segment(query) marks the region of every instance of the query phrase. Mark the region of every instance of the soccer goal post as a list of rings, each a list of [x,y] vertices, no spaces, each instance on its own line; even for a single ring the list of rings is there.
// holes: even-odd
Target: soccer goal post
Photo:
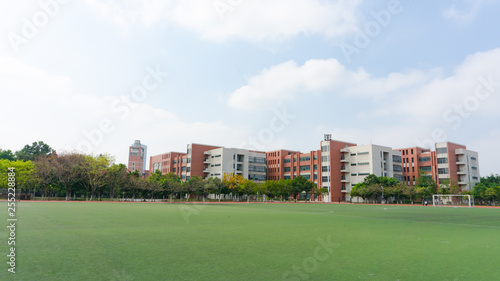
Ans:
[[[472,195],[433,195],[433,206],[444,206],[449,205],[447,206],[456,205],[467,205],[470,207],[474,207],[474,199]]]

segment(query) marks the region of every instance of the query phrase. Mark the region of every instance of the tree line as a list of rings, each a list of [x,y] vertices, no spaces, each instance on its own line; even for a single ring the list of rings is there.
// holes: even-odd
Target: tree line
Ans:
[[[443,184],[438,184],[429,176],[422,172],[420,172],[415,185],[408,185],[394,178],[382,177],[378,177],[372,174],[366,177],[363,182],[356,184],[352,189],[350,193],[350,197],[359,197],[363,199],[363,202],[376,202],[380,201],[389,202],[398,202],[409,201],[413,204],[416,200],[431,200],[433,194],[450,195],[473,195],[475,199],[476,204],[486,204],[493,205],[500,200],[500,175],[491,175],[481,179],[480,183],[476,184],[472,190],[462,190],[456,181],[449,181]]]
[[[260,183],[245,179],[241,175],[225,174],[222,179],[216,178],[203,179],[194,175],[185,182],[173,173],[162,175],[160,171],[153,172],[147,179],[142,179],[138,172],[129,172],[124,164],[114,164],[114,158],[109,155],[87,155],[76,153],[66,153],[58,154],[48,145],[40,141],[25,146],[20,151],[0,150],[0,188],[7,189],[7,172],[8,167],[15,167],[17,188],[25,198],[36,195],[46,199],[53,197],[63,197],[67,200],[77,199],[94,200],[125,198],[136,199],[183,199],[187,201],[193,197],[204,201],[212,194],[211,199],[248,200],[256,195],[264,195],[271,199],[301,198],[319,198],[328,193],[327,189],[318,187],[312,182],[301,176],[291,179],[270,180]],[[351,198],[361,197],[364,202],[376,202],[380,200],[387,202],[397,202],[430,199],[433,194],[452,194],[473,195],[477,204],[494,204],[500,200],[500,175],[493,175],[483,178],[472,190],[462,191],[455,181],[439,185],[422,171],[413,187],[393,178],[370,175],[353,187],[350,193]]]

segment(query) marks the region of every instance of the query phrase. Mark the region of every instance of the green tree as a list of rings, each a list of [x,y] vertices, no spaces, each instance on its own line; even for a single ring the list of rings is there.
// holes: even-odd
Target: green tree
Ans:
[[[295,199],[295,203],[297,200],[297,196],[303,192],[305,192],[307,197],[315,186],[315,184],[304,177],[300,176],[299,176],[295,178],[294,178],[291,183],[291,192]]]
[[[173,194],[180,191],[182,184],[181,178],[175,174],[173,173],[167,173],[165,176],[165,183],[164,190],[169,193],[170,197],[170,202],[172,202],[172,198]]]
[[[210,190],[218,196],[218,197],[219,203],[225,186],[223,182],[220,178],[216,177],[211,177],[205,180],[205,184],[209,190]]]
[[[70,200],[71,196],[72,188],[79,182],[84,183],[85,175],[86,171],[82,170],[86,160],[84,155],[76,153],[71,153],[67,154],[57,155],[50,158],[49,161],[45,161],[43,156],[37,157],[37,163],[43,167],[41,173],[48,176],[49,170],[48,164],[53,166],[54,176],[58,184],[64,188],[66,196],[66,200]],[[42,185],[45,187],[44,194],[46,197],[47,193],[47,184]]]
[[[10,150],[4,150],[0,149],[0,159],[3,159],[11,161],[15,161],[16,159],[15,154]]]
[[[35,168],[33,163],[30,161],[26,161],[26,162],[18,160],[16,161],[12,161],[4,159],[0,159],[0,188],[4,189],[8,189],[8,176],[9,168],[13,167],[15,175],[16,191],[23,191],[27,194],[28,190],[33,182],[33,178]]]
[[[109,196],[110,200],[113,201],[115,196],[115,192],[119,192],[119,188],[125,186],[126,184],[128,171],[126,166],[123,164],[113,164],[108,168],[108,172],[106,174],[106,184],[108,188]]]
[[[42,141],[37,141],[39,142],[33,142],[32,145],[25,145],[21,150],[16,152],[16,158],[23,161],[34,160],[38,157],[41,156],[47,156],[51,155],[56,152],[49,146]]]

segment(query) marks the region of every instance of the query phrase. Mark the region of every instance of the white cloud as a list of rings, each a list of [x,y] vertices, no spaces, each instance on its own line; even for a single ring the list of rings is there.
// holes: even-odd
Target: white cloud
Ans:
[[[230,94],[228,102],[229,106],[240,109],[255,110],[264,109],[297,99],[302,95],[315,94],[326,92],[336,95],[342,95],[380,98],[392,93],[418,86],[429,80],[437,71],[426,73],[414,70],[407,73],[392,73],[382,78],[375,78],[363,69],[352,71],[348,70],[335,59],[326,60],[310,60],[299,66],[292,60],[264,70],[259,74],[248,79],[248,83]]]
[[[117,162],[126,163],[127,147],[136,139],[140,139],[150,147],[150,155],[165,152],[169,150],[179,150],[184,151],[187,143],[194,142],[234,145],[244,137],[246,133],[242,130],[229,127],[221,122],[185,122],[178,119],[177,115],[144,103],[128,103],[129,114],[114,113],[111,106],[119,97],[76,94],[68,77],[52,75],[44,70],[11,58],[0,57],[0,92],[5,93],[4,102],[0,115],[2,122],[2,131],[8,133],[0,141],[0,148],[5,149],[19,150],[26,144],[41,140],[57,150],[73,151],[79,148],[87,152],[87,144],[94,142],[93,153],[110,153],[117,156]],[[108,132],[99,127],[106,119],[114,129]],[[234,139],[237,134],[241,139]]]
[[[149,26],[153,23],[164,21],[190,29],[200,34],[204,39],[221,42],[232,39],[240,39],[252,42],[273,41],[281,41],[300,34],[317,34],[327,37],[340,36],[357,31],[357,19],[355,15],[361,0],[340,0],[334,1],[308,0],[281,0],[269,1],[259,0],[247,1],[243,0],[239,1],[217,0],[212,1],[200,0],[183,1],[177,0],[164,1],[156,0],[131,0],[119,3],[113,0],[86,0],[87,5],[95,12],[108,19],[112,22],[126,28],[139,23]]]
[[[478,14],[484,3],[484,1],[480,0],[467,0],[463,2],[465,7],[457,8],[455,4],[453,4],[447,9],[443,11],[443,15],[446,19],[454,22],[460,24],[467,24],[474,20]]]

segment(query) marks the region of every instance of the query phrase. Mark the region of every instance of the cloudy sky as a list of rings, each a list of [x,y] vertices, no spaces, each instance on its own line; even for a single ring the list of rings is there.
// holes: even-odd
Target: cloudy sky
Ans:
[[[215,0],[89,0],[77,1],[38,0],[34,1],[2,1],[0,5],[0,92],[2,99],[0,148],[18,150],[26,144],[41,140],[58,150],[77,150],[95,153],[107,152],[116,156],[117,162],[126,163],[128,146],[138,139],[147,145],[149,156],[171,151],[186,151],[186,143],[199,143],[264,150],[287,149],[306,151],[318,149],[324,133],[332,134],[334,139],[361,144],[372,143],[394,147],[427,146],[439,141],[453,141],[479,152],[481,174],[499,173],[500,147],[500,38],[498,34],[500,1],[490,0],[421,1],[401,0],[366,1],[358,0]]]

